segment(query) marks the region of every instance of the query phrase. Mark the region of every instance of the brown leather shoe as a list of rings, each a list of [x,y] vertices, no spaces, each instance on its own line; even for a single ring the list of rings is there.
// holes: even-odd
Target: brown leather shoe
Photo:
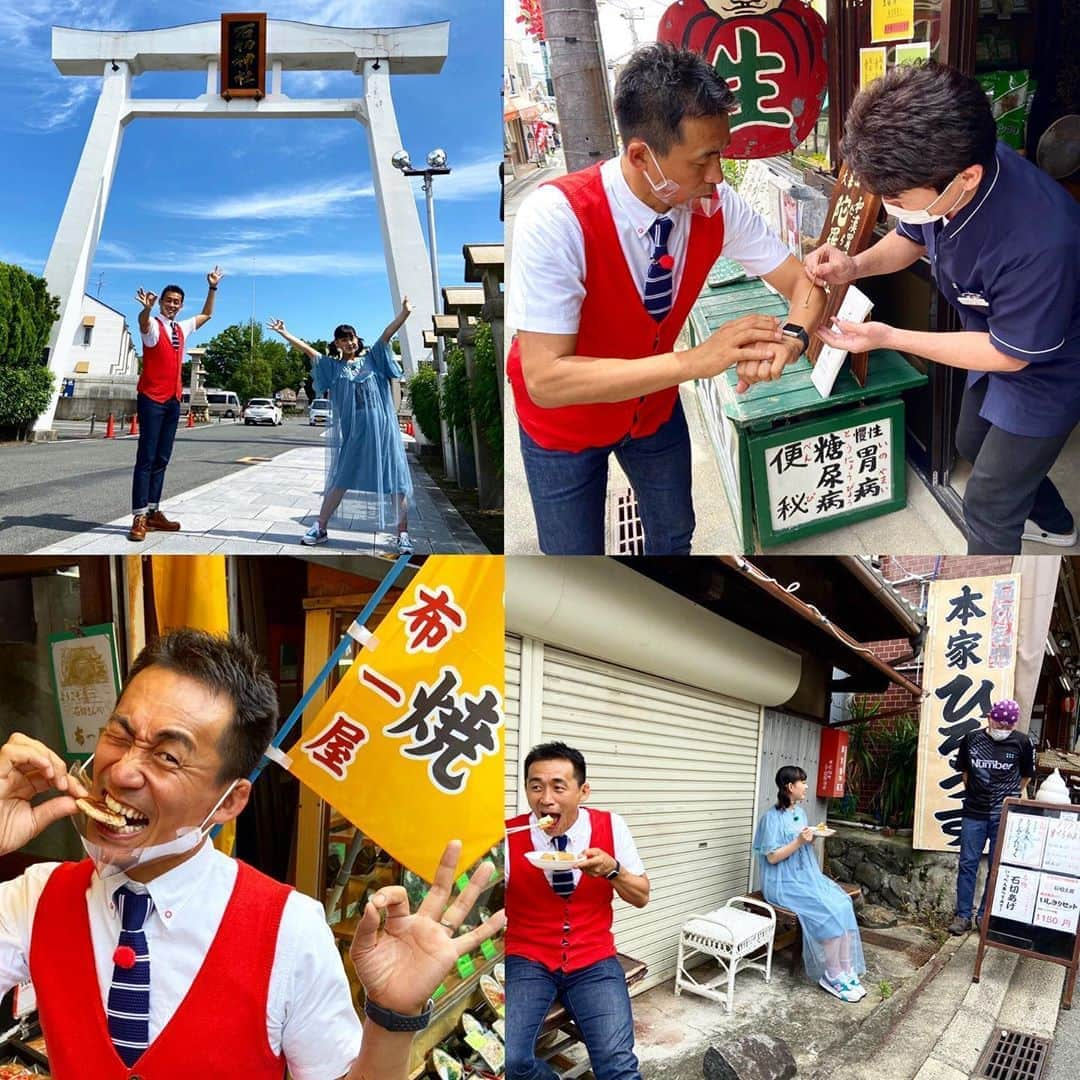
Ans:
[[[181,527],[179,522],[169,520],[160,510],[156,509],[147,514],[146,525],[147,530],[154,531],[165,531],[172,532],[179,531]]]
[[[135,514],[132,525],[127,538],[132,541],[140,542],[145,540],[147,529],[147,515],[143,514]]]

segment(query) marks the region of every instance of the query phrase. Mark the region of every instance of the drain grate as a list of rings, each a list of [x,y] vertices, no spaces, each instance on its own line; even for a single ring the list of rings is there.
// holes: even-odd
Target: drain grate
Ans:
[[[992,1080],[1038,1080],[1042,1073],[1050,1044],[1050,1040],[1025,1033],[998,1028],[993,1034],[979,1061],[974,1077]]]
[[[608,495],[608,537],[607,552],[613,555],[641,555],[644,551],[644,529],[638,510],[635,495],[632,488],[628,487],[620,490],[610,491]]]

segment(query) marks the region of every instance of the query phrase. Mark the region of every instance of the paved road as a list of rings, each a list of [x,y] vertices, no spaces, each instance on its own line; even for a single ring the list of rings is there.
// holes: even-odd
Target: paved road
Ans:
[[[11,554],[31,552],[129,513],[131,482],[137,439],[126,437],[107,441],[98,434],[93,439],[76,437],[86,433],[87,424],[60,424],[59,441],[48,443],[0,444],[0,553]],[[306,420],[293,419],[278,427],[257,427],[223,421],[190,429],[180,427],[165,484],[166,498],[250,467],[242,458],[271,458],[295,448],[322,444],[323,428],[308,426]]]

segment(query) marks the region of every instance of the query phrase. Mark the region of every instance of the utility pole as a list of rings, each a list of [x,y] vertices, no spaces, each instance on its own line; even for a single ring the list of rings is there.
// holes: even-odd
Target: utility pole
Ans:
[[[550,54],[551,71],[560,123],[563,147],[568,171],[575,171],[616,155],[616,135],[609,104],[607,77],[599,34],[596,0],[541,0],[545,36]]]

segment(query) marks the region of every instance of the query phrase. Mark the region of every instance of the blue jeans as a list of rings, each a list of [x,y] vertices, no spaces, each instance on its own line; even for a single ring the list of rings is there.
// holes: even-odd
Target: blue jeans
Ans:
[[[545,1017],[558,997],[575,1021],[584,1039],[596,1080],[640,1080],[638,1062],[633,1052],[634,1036],[632,1013],[624,975],[617,959],[612,957],[571,973],[549,971],[543,964],[517,956],[507,956],[505,961],[507,986],[506,1037],[506,1080],[554,1080],[558,1075],[549,1065],[535,1058],[535,1043]]]
[[[1000,814],[996,813],[989,819],[981,819],[964,816],[961,822],[960,849],[957,888],[956,914],[963,918],[971,918],[977,874],[984,844],[988,839],[990,856],[992,858],[1000,821]],[[984,888],[976,918],[981,921],[985,909],[988,878]]]
[[[136,512],[160,502],[165,472],[170,460],[179,416],[180,402],[175,397],[162,404],[140,393],[137,398],[137,412],[139,427],[139,438],[132,487],[132,511]]]
[[[523,460],[535,516],[540,550],[547,555],[604,555],[604,519],[609,457],[613,452],[634,489],[644,530],[644,550],[646,555],[689,554],[695,522],[691,494],[691,460],[689,434],[681,403],[677,398],[672,416],[652,435],[636,439],[629,436],[612,445],[573,452],[543,449],[521,429],[520,436]]]

